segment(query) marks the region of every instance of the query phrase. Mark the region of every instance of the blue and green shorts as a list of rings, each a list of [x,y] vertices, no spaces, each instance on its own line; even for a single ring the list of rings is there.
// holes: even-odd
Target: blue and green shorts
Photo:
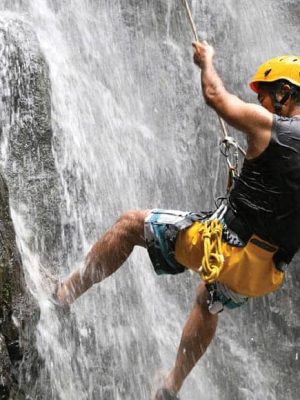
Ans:
[[[175,256],[175,246],[178,232],[182,229],[182,223],[185,223],[186,227],[191,226],[194,221],[188,218],[193,213],[171,210],[153,209],[145,220],[145,240],[149,255],[155,271],[159,275],[168,274],[172,274],[174,275],[186,271],[185,267],[176,261]]]
[[[146,218],[144,227],[146,246],[155,271],[159,275],[170,274],[174,275],[185,272],[188,269],[176,261],[175,256],[175,248],[177,236],[179,231],[190,226],[196,221],[204,221],[212,213],[207,213],[199,214],[191,212],[186,212],[174,210],[153,209]],[[234,308],[238,307],[246,302],[247,298],[234,293],[222,285],[215,283],[213,292],[214,302],[219,301],[223,305],[229,308]],[[212,285],[206,289],[212,294]]]

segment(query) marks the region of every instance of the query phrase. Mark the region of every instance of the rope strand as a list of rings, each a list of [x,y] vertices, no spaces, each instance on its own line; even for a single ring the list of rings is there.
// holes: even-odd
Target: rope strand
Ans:
[[[193,19],[192,13],[187,0],[182,0],[187,12],[188,18],[192,28],[194,35],[196,41],[199,41],[197,30],[195,23]],[[224,139],[228,139],[229,137],[228,133],[224,120],[220,117],[218,117],[223,132],[224,138]],[[242,149],[242,147],[238,145],[238,148],[241,153],[245,156],[246,152]]]
[[[198,43],[199,40],[195,23],[194,22],[190,8],[187,0],[182,0],[187,12],[188,17],[191,24],[192,29],[193,29],[195,39]]]

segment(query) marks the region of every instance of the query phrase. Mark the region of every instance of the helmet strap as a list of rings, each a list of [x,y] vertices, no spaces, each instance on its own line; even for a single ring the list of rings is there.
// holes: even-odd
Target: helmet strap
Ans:
[[[278,101],[276,97],[276,93],[279,91],[277,90],[273,92],[271,92],[271,94],[272,102],[276,113],[280,113],[282,110],[283,105],[287,102],[287,100],[291,97],[292,93],[291,92],[293,91],[289,91],[286,93],[284,95],[280,101]]]

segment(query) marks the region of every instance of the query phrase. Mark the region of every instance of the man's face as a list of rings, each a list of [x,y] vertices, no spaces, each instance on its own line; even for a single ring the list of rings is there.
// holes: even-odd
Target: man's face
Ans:
[[[260,104],[265,108],[272,113],[276,112],[275,111],[272,100],[271,96],[268,90],[264,89],[259,89],[257,98]]]

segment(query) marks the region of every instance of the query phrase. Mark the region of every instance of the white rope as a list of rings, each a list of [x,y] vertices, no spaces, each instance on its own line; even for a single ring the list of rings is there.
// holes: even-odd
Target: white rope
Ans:
[[[187,0],[182,0],[187,12],[188,18],[192,28],[194,35],[196,41],[199,41],[196,25],[195,25],[191,11]],[[218,116],[221,127],[223,132],[224,138],[229,144],[231,140],[231,138],[228,134],[227,128],[226,128],[224,120],[219,116]],[[244,157],[246,154],[246,152],[238,145],[237,144],[238,149],[243,155]]]
[[[185,6],[188,16],[190,22],[194,33],[195,39],[197,41],[199,41],[197,31],[196,26],[193,19],[189,5],[187,0],[183,0],[183,2]]]

